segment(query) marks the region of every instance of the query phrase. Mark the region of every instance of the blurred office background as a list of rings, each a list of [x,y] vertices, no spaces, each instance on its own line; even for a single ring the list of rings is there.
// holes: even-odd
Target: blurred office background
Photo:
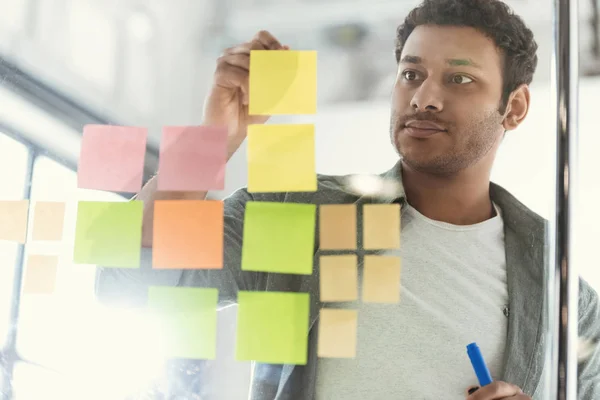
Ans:
[[[417,1],[411,0],[144,0],[0,0],[0,200],[17,200],[29,192],[31,200],[66,201],[73,206],[80,199],[120,201],[128,200],[118,194],[76,189],[76,168],[83,125],[90,123],[148,126],[150,134],[146,163],[146,179],[156,170],[161,126],[200,124],[202,105],[216,60],[223,48],[249,40],[260,28],[269,30],[293,49],[319,51],[318,80],[319,106],[317,116],[275,118],[274,122],[315,122],[317,129],[317,168],[320,173],[382,172],[392,166],[397,156],[388,141],[389,108],[388,101],[396,71],[393,50],[396,27]],[[34,363],[18,363],[14,377],[15,399],[117,399],[156,378],[160,362],[147,335],[147,321],[127,311],[106,310],[93,300],[94,266],[71,265],[72,228],[62,244],[29,246],[24,250],[61,255],[55,296],[23,298],[17,348],[22,357]],[[493,177],[539,214],[552,219],[554,211],[555,108],[552,98],[553,0],[513,0],[508,2],[534,30],[539,46],[540,62],[532,90],[533,104],[524,126],[509,135],[502,146]],[[600,60],[598,0],[580,0],[580,53],[581,58],[579,180],[576,259],[581,273],[596,289],[600,289],[597,243],[600,233],[600,214],[596,213],[600,190],[600,168],[597,101],[600,88]],[[233,361],[235,311],[234,307],[221,311],[218,360],[209,367],[210,382],[202,399],[243,399],[247,397],[250,365]],[[0,347],[4,344],[7,331],[14,266],[19,257],[18,246],[0,242]],[[244,146],[228,165],[225,191],[210,196],[220,199],[246,183]],[[67,227],[74,226],[74,206],[67,214]]]

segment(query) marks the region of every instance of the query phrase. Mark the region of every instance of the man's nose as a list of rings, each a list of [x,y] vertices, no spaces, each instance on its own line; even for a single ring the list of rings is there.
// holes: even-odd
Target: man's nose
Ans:
[[[429,80],[425,80],[420,86],[414,94],[410,104],[413,109],[420,112],[441,112],[443,108],[443,104],[441,88],[433,82]]]

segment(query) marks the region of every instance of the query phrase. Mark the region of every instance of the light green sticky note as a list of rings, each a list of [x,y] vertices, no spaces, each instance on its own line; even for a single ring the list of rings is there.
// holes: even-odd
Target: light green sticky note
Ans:
[[[307,350],[309,326],[309,309],[310,297],[308,293],[277,292],[259,292],[239,291],[238,296],[238,307],[236,359],[240,361],[254,361],[272,364],[284,364],[305,365],[307,361]]]
[[[241,269],[248,271],[259,271],[279,273],[311,275],[313,270],[316,215],[316,205],[308,204],[265,202],[247,202],[245,211],[242,254]]]
[[[80,264],[95,264],[107,267],[139,268],[140,262],[143,207],[143,201],[115,202],[82,202],[78,203],[77,217],[74,248],[74,262]]]
[[[209,288],[171,287],[149,287],[148,302],[149,307],[159,318],[161,331],[160,336],[162,341],[161,346],[164,350],[166,357],[198,359],[216,359],[217,315],[218,289]]]

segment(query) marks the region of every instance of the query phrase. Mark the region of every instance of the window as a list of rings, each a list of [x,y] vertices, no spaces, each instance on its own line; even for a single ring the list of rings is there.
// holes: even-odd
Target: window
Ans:
[[[0,200],[19,200],[23,199],[25,184],[27,173],[27,166],[29,153],[26,146],[0,132]],[[0,347],[4,346],[8,331],[8,325],[13,287],[14,270],[17,259],[19,245],[0,241]]]
[[[32,243],[27,245],[26,253],[59,255],[59,262],[55,291],[52,296],[22,296],[17,349],[20,356],[49,369],[19,364],[15,370],[14,389],[18,398],[57,397],[64,397],[65,392],[79,397],[92,398],[92,392],[98,399],[117,398],[137,388],[153,378],[160,364],[151,362],[149,342],[142,340],[150,329],[143,316],[126,311],[105,310],[95,301],[94,290],[96,269],[94,265],[74,265],[72,259],[77,201],[128,201],[123,197],[115,193],[77,189],[76,172],[44,156],[39,156],[34,163],[31,201],[66,201],[65,232],[61,243]],[[50,386],[30,384],[52,381]],[[57,371],[62,378],[56,380],[53,371]],[[35,387],[47,388],[42,392],[37,393]],[[97,387],[100,382],[104,388]]]

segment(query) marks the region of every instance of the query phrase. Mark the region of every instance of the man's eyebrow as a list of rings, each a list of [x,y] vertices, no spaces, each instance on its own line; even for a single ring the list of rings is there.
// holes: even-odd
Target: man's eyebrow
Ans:
[[[482,67],[470,58],[458,58],[456,59],[447,59],[446,62],[449,66],[469,66],[482,69],[480,68]],[[401,59],[400,63],[417,64],[423,64],[423,59],[418,56],[406,55]]]
[[[403,57],[400,62],[402,63],[417,64],[421,64],[422,62],[422,57],[407,55]]]
[[[453,66],[469,66],[477,68],[481,68],[481,66],[469,58],[465,58],[467,59],[447,59],[446,61],[448,65]]]

